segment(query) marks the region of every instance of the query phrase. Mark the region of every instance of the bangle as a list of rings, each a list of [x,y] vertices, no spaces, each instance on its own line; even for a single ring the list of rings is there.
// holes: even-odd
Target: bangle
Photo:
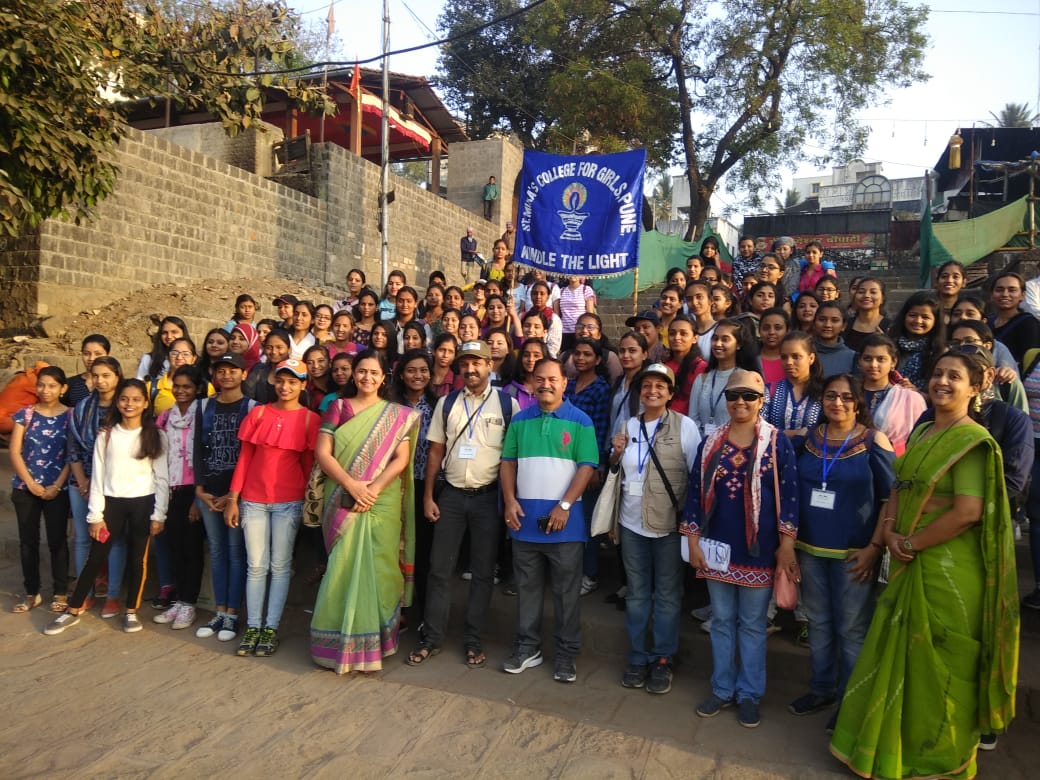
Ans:
[[[881,518],[881,523],[886,526],[892,523],[894,523],[896,518],[892,516],[888,516],[890,517],[885,517]]]
[[[880,550],[884,550],[884,545],[875,541],[871,540],[868,545],[875,547]]]

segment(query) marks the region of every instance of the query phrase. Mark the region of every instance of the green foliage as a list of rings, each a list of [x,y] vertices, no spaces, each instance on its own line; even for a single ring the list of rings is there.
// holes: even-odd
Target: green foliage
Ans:
[[[990,112],[990,116],[994,118],[994,127],[1007,128],[1031,128],[1040,118],[1040,114],[1033,113],[1027,103],[1008,103],[997,113]]]
[[[117,172],[112,160],[129,105],[112,100],[112,90],[125,98],[146,98],[155,103],[168,99],[181,110],[207,110],[233,135],[253,125],[260,117],[267,87],[278,90],[305,110],[334,113],[334,106],[321,91],[276,74],[248,75],[262,65],[271,70],[291,66],[297,51],[292,40],[297,23],[282,0],[243,0],[206,7],[188,17],[154,0],[8,0],[0,10],[0,234],[16,235],[55,215],[83,220],[114,189]]]
[[[920,68],[927,39],[922,31],[928,10],[896,0],[550,0],[535,10],[444,47],[440,63],[442,82],[451,104],[465,110],[477,138],[490,129],[513,131],[532,148],[576,148],[574,140],[588,134],[591,146],[603,149],[646,145],[652,164],[666,165],[678,151],[687,171],[691,194],[691,239],[707,218],[711,196],[725,175],[729,189],[748,193],[749,204],[760,208],[780,169],[808,159],[817,163],[844,162],[858,155],[866,143],[867,129],[855,119],[862,110],[883,100],[886,92],[927,78]],[[457,0],[441,15],[442,30],[453,35],[518,7],[516,0]],[[485,69],[484,56],[499,60]]]

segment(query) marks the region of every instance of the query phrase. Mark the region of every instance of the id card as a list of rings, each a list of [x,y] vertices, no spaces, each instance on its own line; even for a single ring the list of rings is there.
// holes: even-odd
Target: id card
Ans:
[[[458,457],[462,460],[474,459],[477,455],[477,447],[474,445],[461,445],[458,449]]]
[[[640,481],[638,482],[628,482],[625,486],[625,491],[627,495],[635,497],[643,497],[643,492],[644,482]]]
[[[719,426],[713,422],[705,423],[704,430],[704,435],[705,437],[709,436],[718,430]]]
[[[833,510],[835,506],[836,492],[819,488],[811,490],[810,506],[814,508],[829,510]]]
[[[727,543],[702,537],[699,541],[699,545],[701,550],[704,555],[706,563],[708,569],[724,573],[728,573],[731,556],[731,546]]]

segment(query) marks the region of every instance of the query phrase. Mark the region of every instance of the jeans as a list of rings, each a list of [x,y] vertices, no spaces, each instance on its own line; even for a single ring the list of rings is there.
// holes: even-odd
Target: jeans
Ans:
[[[808,618],[811,667],[811,692],[821,697],[842,696],[867,634],[875,606],[875,587],[873,581],[863,582],[849,580],[848,571],[849,565],[845,560],[820,557],[799,550],[798,557],[801,574],[801,602]]]
[[[176,582],[172,557],[171,546],[166,528],[153,538],[151,546],[159,587],[173,587]]]
[[[540,635],[543,614],[545,581],[547,572],[551,580],[556,631],[555,638],[557,659],[575,657],[581,650],[580,593],[584,542],[536,543],[513,539],[514,574],[517,593],[517,623],[515,650],[521,653],[532,653],[540,649],[541,640]]]
[[[246,562],[245,543],[242,528],[229,528],[225,522],[223,513],[212,511],[203,505],[200,509],[209,546],[214,604],[219,609],[225,608],[236,611],[240,608],[245,591],[246,575]]]
[[[503,524],[499,511],[497,490],[470,497],[448,484],[442,491],[438,504],[442,516],[434,526],[426,593],[424,638],[436,647],[443,643],[450,611],[450,587],[464,533],[468,528],[470,543],[469,567],[472,574],[466,609],[464,642],[466,646],[481,647],[481,638],[492,596],[494,571]]]
[[[714,695],[724,700],[751,701],[757,704],[764,694],[766,681],[767,608],[772,594],[772,588],[739,586],[732,583],[707,579],[712,608],[711,638],[713,662],[711,682]],[[737,663],[738,649],[740,658],[739,667]]]
[[[583,556],[582,571],[583,575],[594,580],[598,580],[600,567],[599,556],[599,543],[603,536],[592,538],[591,533],[592,513],[602,489],[598,488],[588,489],[583,493],[582,502],[584,509],[584,520],[586,527],[586,535],[588,539],[586,543]]]
[[[1040,453],[1033,461],[1030,487],[1026,505],[1026,513],[1030,521],[1029,532],[1029,543],[1034,577],[1037,588],[1040,589]],[[1040,439],[1036,439],[1036,444],[1040,448]]]
[[[76,573],[79,578],[88,558],[93,541],[89,534],[87,519],[88,501],[80,495],[77,486],[70,485],[68,491],[71,511],[73,516],[74,534],[73,554]],[[122,587],[127,558],[127,547],[125,538],[121,536],[110,540],[108,556],[108,598],[118,599]],[[93,582],[91,582],[91,592],[93,587]]]
[[[288,593],[291,576],[291,565],[296,535],[301,524],[303,501],[266,504],[240,501],[240,525],[244,536],[247,561],[246,599],[247,607],[247,625],[251,628],[278,628]],[[270,588],[267,601],[267,618],[263,620],[264,597],[268,573],[270,573]]]
[[[21,562],[26,596],[39,594],[41,589],[41,578],[39,561],[40,551],[40,521],[42,516],[46,529],[54,596],[66,596],[68,585],[69,551],[67,541],[67,523],[69,511],[68,493],[62,489],[54,499],[46,500],[34,495],[26,489],[12,489],[11,494],[17,518]]]
[[[194,605],[198,601],[203,567],[203,546],[204,532],[201,520],[190,522],[189,517],[192,506],[196,502],[194,485],[173,487],[164,531],[156,539],[163,537],[167,540],[173,581],[176,587],[177,599],[182,602]]]
[[[631,646],[628,657],[629,664],[645,666],[661,657],[670,661],[677,654],[682,600],[683,568],[680,546],[685,541],[677,532],[658,538],[645,537],[620,525],[622,559],[627,576],[628,588],[625,600],[626,626]],[[649,651],[647,651],[647,636],[652,617],[652,634]]]
[[[79,609],[92,589],[95,578],[103,563],[109,558],[110,548],[115,542],[122,539],[129,553],[127,561],[128,565],[126,610],[130,612],[138,610],[147,576],[147,564],[151,533],[151,516],[155,503],[154,494],[140,497],[124,498],[105,496],[104,521],[110,535],[105,543],[92,539],[90,552],[69,602],[70,608]]]

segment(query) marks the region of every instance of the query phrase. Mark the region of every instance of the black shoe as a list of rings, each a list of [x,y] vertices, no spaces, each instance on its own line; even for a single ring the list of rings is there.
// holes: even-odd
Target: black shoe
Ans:
[[[646,665],[630,664],[626,666],[622,677],[621,684],[624,688],[637,689],[645,686],[648,674],[648,669]]]
[[[820,696],[813,693],[808,693],[791,702],[788,706],[788,711],[794,715],[801,716],[812,714],[828,708],[834,704],[836,700],[836,696]]]
[[[760,725],[760,711],[759,704],[748,699],[749,700],[743,700],[738,703],[738,721],[740,725],[746,728],[755,728]]]
[[[649,677],[646,683],[646,692],[654,694],[666,694],[671,690],[672,684],[672,671],[671,666],[667,659],[663,658],[659,658],[657,662],[651,667]]]
[[[563,683],[573,683],[576,679],[576,668],[575,661],[571,658],[557,658],[555,662],[554,680]]]

